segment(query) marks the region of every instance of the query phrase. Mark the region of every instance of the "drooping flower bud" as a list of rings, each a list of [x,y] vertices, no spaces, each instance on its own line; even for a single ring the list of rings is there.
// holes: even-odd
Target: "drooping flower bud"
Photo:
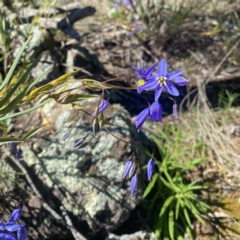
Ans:
[[[148,179],[149,181],[153,178],[152,177],[154,170],[155,163],[153,158],[152,158],[148,161],[147,172]]]
[[[101,113],[107,108],[109,104],[108,100],[105,100],[101,103],[100,104],[96,109],[92,115],[92,117],[96,117],[96,115]]]
[[[18,161],[22,156],[22,150],[20,148],[16,150],[16,152],[15,156]]]
[[[18,208],[13,211],[11,215],[11,220],[9,220],[15,222],[16,221],[21,217],[23,210],[23,205],[21,204],[19,204]]]
[[[125,166],[123,174],[122,179],[125,179],[127,175],[128,175],[133,163],[132,160],[128,160],[125,165]]]
[[[96,135],[99,131],[100,130],[98,118],[94,118],[93,123],[93,135],[96,136]]]
[[[70,133],[68,132],[67,132],[61,137],[60,141],[64,141],[65,140],[69,137]]]
[[[75,142],[73,147],[75,148],[80,146],[84,143],[85,139],[83,138],[80,139]]]
[[[9,142],[9,146],[11,150],[13,150],[15,146],[15,143],[13,142]]]
[[[133,178],[131,180],[130,189],[131,195],[133,195],[136,189],[138,181],[136,173]]]
[[[177,104],[174,104],[173,107],[173,114],[176,120],[178,120],[177,106]]]
[[[136,163],[133,163],[129,171],[129,178],[131,178],[136,172],[137,168],[135,164]]]

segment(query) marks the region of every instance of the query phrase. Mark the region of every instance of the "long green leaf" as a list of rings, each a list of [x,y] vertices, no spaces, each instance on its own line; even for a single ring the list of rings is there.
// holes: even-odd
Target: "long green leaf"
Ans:
[[[25,95],[25,91],[24,91],[19,94],[13,99],[9,102],[9,104],[4,107],[5,108],[0,109],[0,115],[6,114],[10,112],[15,109],[15,108],[19,102],[23,99]]]
[[[170,210],[168,216],[168,224],[169,234],[171,239],[174,240],[174,224],[175,226],[174,221],[174,212],[172,208],[172,207],[171,205]]]
[[[180,207],[180,202],[178,198],[176,202],[175,216],[175,220],[178,220]]]
[[[158,175],[159,174],[155,173],[152,178],[152,179],[149,183],[147,187],[144,192],[143,197],[144,198],[148,195],[154,186],[158,177]]]
[[[184,226],[185,230],[187,233],[189,238],[192,239],[193,239],[193,237],[191,227],[189,227],[187,222],[186,221],[185,217],[181,214],[180,213],[180,218]]]
[[[50,101],[52,100],[50,99],[48,99],[48,100],[40,104],[33,107],[20,112],[15,113],[3,116],[4,117],[0,117],[0,121],[5,120],[11,118],[12,118],[28,113],[37,109],[41,107]]]
[[[17,55],[13,63],[4,80],[0,87],[0,91],[2,90],[9,81],[10,80],[15,69],[21,57],[21,56],[30,40],[31,40],[31,37],[28,38],[28,39],[23,45]]]
[[[173,200],[174,198],[174,196],[169,196],[164,203],[161,210],[159,214],[159,217],[163,216],[163,214],[164,214],[166,210],[169,206]]]
[[[35,85],[50,71],[50,69],[49,69],[43,73],[36,78],[28,87],[26,93],[27,95]]]
[[[183,209],[183,210],[185,218],[190,228],[192,227],[192,225],[189,217],[188,212],[186,208]]]
[[[39,62],[40,56],[31,64],[31,66],[27,68],[27,69],[23,75],[20,79],[10,90],[2,100],[0,100],[0,106],[4,105],[13,95],[14,93],[22,83],[26,80],[29,75],[30,72],[37,63]]]
[[[194,216],[204,225],[205,225],[205,223],[201,216],[200,217],[200,213],[191,202],[189,202],[190,208],[191,211]]]
[[[41,125],[43,126],[40,126],[32,130],[27,133],[21,138],[11,138],[13,137],[7,138],[0,138],[0,144],[3,144],[11,142],[21,142],[29,138],[35,134],[45,126],[46,125]]]

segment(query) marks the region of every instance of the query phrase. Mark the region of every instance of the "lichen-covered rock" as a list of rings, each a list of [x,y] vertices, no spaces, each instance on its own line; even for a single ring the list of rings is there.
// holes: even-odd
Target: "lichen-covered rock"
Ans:
[[[110,234],[106,239],[107,240],[152,240],[156,239],[154,237],[154,233],[150,233],[143,231],[139,231],[131,234],[126,234],[119,236],[118,236],[114,234]]]
[[[56,132],[56,136],[38,146],[34,145],[37,150],[40,146],[42,151],[36,154],[36,157],[32,158],[30,153],[32,149],[24,149],[24,158],[27,164],[33,168],[39,179],[47,186],[46,191],[52,192],[64,206],[67,210],[80,219],[84,219],[88,224],[92,231],[97,231],[102,228],[108,231],[114,230],[126,220],[131,212],[139,202],[141,198],[141,180],[134,196],[130,196],[129,185],[129,180],[122,182],[122,174],[125,162],[131,156],[132,152],[130,144],[132,137],[136,131],[130,120],[129,113],[119,105],[109,106],[104,113],[105,118],[108,118],[115,126],[106,126],[112,133],[112,135],[103,130],[94,138],[89,142],[88,146],[83,149],[74,149],[73,145],[75,141],[83,137],[92,130],[92,118],[75,110],[71,110],[69,105],[60,106],[52,102],[43,107],[42,112],[45,121],[49,122]],[[59,143],[59,138],[70,129],[66,127],[80,115],[80,119],[77,125],[72,129],[71,134],[63,143]],[[85,101],[86,108],[90,113],[94,112],[98,99]],[[144,161],[142,152],[138,149],[139,153],[137,159],[142,167]],[[92,139],[92,134],[90,134],[86,141]]]

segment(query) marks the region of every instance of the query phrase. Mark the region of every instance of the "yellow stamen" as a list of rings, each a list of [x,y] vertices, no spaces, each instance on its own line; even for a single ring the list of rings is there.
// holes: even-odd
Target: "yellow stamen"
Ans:
[[[138,87],[139,86],[143,86],[145,84],[145,80],[141,79],[137,82]]]
[[[159,85],[162,86],[163,83],[166,87],[167,84],[166,83],[167,78],[165,77],[157,77],[156,80],[157,80]]]

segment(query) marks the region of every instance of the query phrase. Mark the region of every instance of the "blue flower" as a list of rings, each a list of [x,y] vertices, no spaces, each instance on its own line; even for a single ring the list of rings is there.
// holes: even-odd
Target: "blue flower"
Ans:
[[[151,122],[160,121],[162,121],[162,108],[161,104],[157,101],[153,103],[152,103],[150,107],[150,118]]]
[[[97,111],[99,115],[101,113],[108,107],[109,103],[108,100],[103,100],[105,101],[101,102],[99,106],[97,107],[92,115],[93,118],[96,117],[97,113]],[[98,108],[98,111],[97,110]]]
[[[148,179],[149,181],[153,178],[152,177],[154,170],[155,163],[153,158],[152,158],[148,161],[147,172]]]
[[[138,129],[138,133],[139,132],[142,126],[148,117],[150,113],[150,109],[148,108],[145,109],[132,121],[136,123],[136,128]]]
[[[146,70],[145,71],[144,61],[142,61],[142,69],[139,69],[134,66],[132,66],[132,67],[135,71],[137,75],[137,76],[139,79],[137,83],[138,87],[137,85],[137,92],[140,93],[143,91],[143,87],[145,83],[149,80],[150,75],[152,72],[155,66],[155,64],[154,64],[151,66]]]
[[[122,179],[125,179],[127,175],[128,175],[131,168],[133,164],[132,160],[128,160],[125,165],[124,171],[123,174]]]
[[[28,238],[27,229],[26,231],[25,225],[24,223],[20,224],[17,224],[16,221],[21,217],[22,211],[22,205],[18,205],[20,206],[12,212],[10,220],[5,224],[1,219],[0,222],[0,240],[27,240]],[[17,234],[17,238],[14,233],[15,232],[18,231]]]
[[[179,77],[183,72],[183,70],[179,70],[171,73],[167,73],[167,64],[165,60],[163,59],[159,62],[158,67],[158,71],[157,73],[153,72],[150,80],[143,86],[142,90],[151,90],[155,88],[156,88],[155,95],[155,101],[157,101],[161,94],[163,89],[164,89],[170,94],[174,96],[178,96],[179,94],[178,90],[177,89],[171,81]]]
[[[131,195],[133,195],[136,189],[138,181],[136,173],[133,178],[131,180],[130,189]]]

